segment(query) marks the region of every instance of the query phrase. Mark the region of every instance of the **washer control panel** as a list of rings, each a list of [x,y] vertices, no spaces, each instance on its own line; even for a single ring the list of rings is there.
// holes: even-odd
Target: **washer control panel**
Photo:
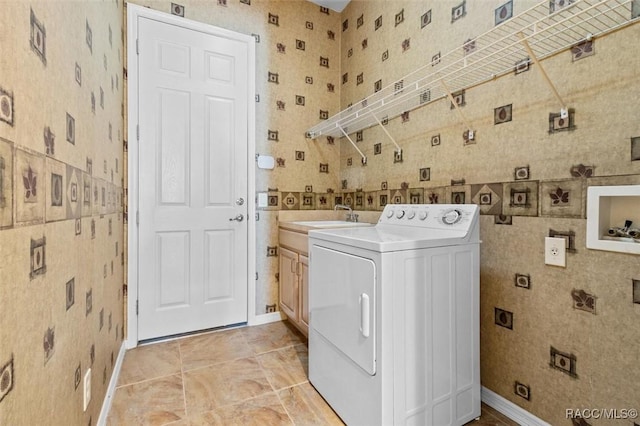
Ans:
[[[401,225],[414,227],[464,230],[469,228],[473,220],[474,216],[478,214],[478,206],[471,204],[387,204],[377,224],[396,225]]]

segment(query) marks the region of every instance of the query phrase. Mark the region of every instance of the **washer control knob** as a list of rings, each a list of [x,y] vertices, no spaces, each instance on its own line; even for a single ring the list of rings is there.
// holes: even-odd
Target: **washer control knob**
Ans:
[[[419,214],[419,218],[420,220],[424,220],[428,217],[428,213],[425,211],[421,211]]]
[[[392,218],[394,214],[394,211],[391,209],[390,208],[387,212],[386,216],[389,218]]]
[[[461,213],[458,209],[454,209],[449,211],[448,211],[443,215],[442,219],[443,223],[448,225],[452,225],[458,222],[461,218]]]
[[[396,218],[400,219],[404,217],[405,215],[405,211],[403,210],[399,210],[396,214]]]
[[[415,211],[411,210],[413,211],[409,211],[407,215],[407,219],[409,219],[410,220],[414,218],[416,214]]]

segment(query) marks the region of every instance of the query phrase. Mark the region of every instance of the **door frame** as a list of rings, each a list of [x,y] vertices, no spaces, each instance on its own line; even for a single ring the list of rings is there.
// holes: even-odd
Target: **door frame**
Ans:
[[[248,325],[256,324],[255,304],[256,286],[255,274],[256,270],[256,258],[255,189],[255,44],[254,37],[136,5],[127,3],[127,97],[128,183],[128,251],[127,286],[128,290],[127,307],[127,335],[125,344],[128,349],[136,347],[138,343],[138,327],[137,304],[139,284],[139,236],[138,232],[139,160],[139,144],[137,139],[139,116],[138,111],[139,71],[136,45],[138,30],[138,18],[145,18],[180,27],[242,42],[247,44],[249,59],[247,89],[248,102],[247,145],[247,177],[248,183],[247,206],[248,210],[247,219],[248,232],[247,237],[247,289]]]

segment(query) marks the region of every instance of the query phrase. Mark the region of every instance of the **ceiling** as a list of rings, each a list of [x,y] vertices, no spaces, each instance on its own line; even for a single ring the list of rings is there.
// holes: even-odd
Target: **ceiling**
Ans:
[[[342,12],[345,7],[346,7],[350,0],[308,0],[310,1],[321,6],[326,7],[337,12]]]

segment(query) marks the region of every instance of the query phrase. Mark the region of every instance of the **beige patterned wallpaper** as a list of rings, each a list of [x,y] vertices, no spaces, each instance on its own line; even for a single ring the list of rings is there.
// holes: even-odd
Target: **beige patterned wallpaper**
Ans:
[[[363,210],[379,210],[387,203],[475,203],[481,206],[481,363],[482,385],[553,425],[572,424],[565,416],[566,408],[639,408],[640,382],[640,329],[632,325],[640,322],[640,263],[637,256],[585,249],[586,193],[588,186],[640,184],[640,122],[638,112],[640,57],[629,48],[640,39],[640,24],[560,53],[542,64],[571,110],[569,120],[558,119],[560,105],[534,65],[513,73],[468,90],[457,100],[478,137],[470,143],[462,136],[466,128],[448,100],[440,100],[389,121],[386,127],[402,148],[402,158],[396,158],[393,145],[380,128],[372,128],[355,135],[358,147],[368,156],[368,165],[361,167],[358,154],[349,144],[342,141],[340,167],[343,191]],[[404,75],[465,43],[538,2],[494,0],[478,1],[353,1],[341,15],[341,104],[344,109],[381,88],[399,82]],[[570,246],[566,269],[544,265],[544,237],[552,235],[566,237]],[[575,425],[634,425],[632,420],[574,420]]]
[[[481,268],[482,384],[552,424],[570,424],[564,409],[572,407],[632,408],[640,394],[639,343],[640,273],[636,256],[587,250],[585,246],[585,190],[590,185],[640,184],[640,127],[634,102],[640,95],[637,73],[640,57],[629,48],[640,36],[638,24],[545,61],[545,68],[572,110],[570,120],[561,123],[554,115],[560,108],[534,66],[466,91],[460,104],[477,132],[475,143],[465,143],[463,126],[448,101],[440,101],[390,121],[386,126],[404,150],[400,159],[381,129],[368,129],[354,137],[370,162],[362,168],[357,154],[347,143],[329,138],[307,139],[303,133],[311,126],[428,62],[515,14],[535,3],[528,1],[354,1],[341,15],[304,1],[214,0],[135,0],[138,4],[255,36],[257,43],[256,152],[275,156],[277,167],[272,171],[257,171],[256,188],[269,194],[269,207],[259,212],[257,243],[257,314],[277,307],[277,219],[280,211],[329,210],[337,203],[349,203],[372,214],[391,202],[473,202],[481,205],[482,261]],[[123,88],[123,2],[53,2],[32,0],[5,2],[0,20],[0,41],[10,54],[0,54],[0,324],[0,424],[95,424],[121,340],[123,323],[124,240],[122,207],[124,123]],[[565,236],[570,244],[566,270],[545,266],[542,259],[544,236]],[[76,385],[89,366],[93,372],[93,399],[87,412],[82,411],[81,384]],[[594,419],[586,424],[622,424]]]
[[[123,217],[122,212],[123,124],[122,1],[78,2],[24,1],[3,2],[0,17],[0,221],[0,419],[1,425],[95,424],[97,420],[123,337]],[[91,368],[92,398],[87,410],[83,411],[82,378]]]

